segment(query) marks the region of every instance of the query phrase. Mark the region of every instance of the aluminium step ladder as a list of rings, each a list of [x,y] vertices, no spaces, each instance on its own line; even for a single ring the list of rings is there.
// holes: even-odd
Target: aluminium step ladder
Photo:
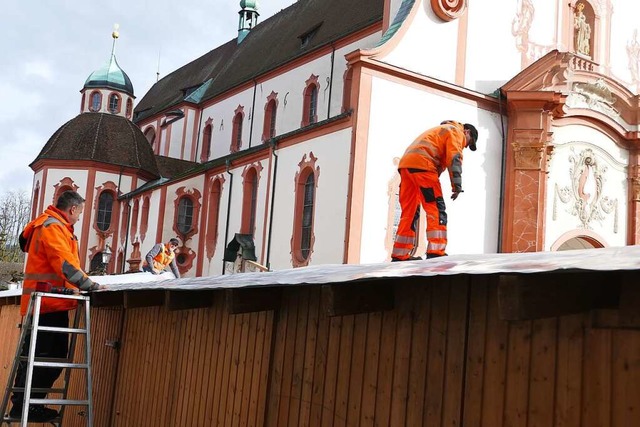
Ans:
[[[0,426],[18,423],[22,426],[27,426],[28,422],[27,417],[29,405],[57,405],[61,406],[58,417],[46,422],[55,426],[61,427],[65,406],[86,406],[87,427],[93,427],[90,333],[90,297],[86,295],[70,294],[66,288],[52,288],[51,293],[37,291],[32,293],[26,315],[21,326],[21,333],[12,368],[5,391],[0,414],[3,416]],[[40,308],[43,297],[77,300],[79,304],[75,313],[72,327],[52,327],[39,325],[40,315]],[[44,332],[70,334],[67,359],[59,359],[35,357],[35,345],[38,332]],[[51,368],[60,368],[64,370],[63,384],[60,388],[42,389],[32,387],[33,371],[34,367]],[[86,400],[71,400],[67,398],[70,376],[73,369],[84,369],[86,373]],[[21,418],[10,418],[8,406],[11,394],[15,391],[24,393],[24,399]],[[84,335],[85,339],[84,363],[73,363],[78,335]],[[24,387],[14,387],[15,379],[20,362],[27,362],[27,373]],[[28,357],[22,355],[27,335],[31,332]],[[47,398],[39,399],[30,397],[33,392],[48,393]],[[80,317],[84,310],[84,326],[80,327]],[[50,398],[50,394],[61,395],[61,398]]]

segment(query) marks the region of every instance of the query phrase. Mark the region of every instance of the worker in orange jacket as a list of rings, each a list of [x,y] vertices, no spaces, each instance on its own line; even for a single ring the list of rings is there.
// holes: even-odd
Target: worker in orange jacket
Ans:
[[[441,125],[424,132],[407,148],[398,165],[401,178],[399,200],[402,212],[395,239],[392,254],[392,261],[400,261],[422,259],[414,256],[415,250],[417,217],[419,213],[419,208],[421,204],[427,215],[427,259],[446,255],[445,251],[447,243],[447,216],[439,176],[444,170],[448,169],[452,187],[452,199],[456,200],[462,191],[462,169],[463,149],[468,147],[475,152],[478,135],[477,129],[471,124],[463,124],[453,121],[443,121]]]
[[[153,274],[161,274],[168,265],[177,279],[180,278],[180,273],[177,267],[175,257],[175,251],[179,245],[179,240],[175,238],[171,238],[166,244],[160,243],[153,246],[153,248],[149,251],[145,257],[145,263],[143,266],[143,271],[152,273]]]
[[[74,225],[78,220],[84,209],[84,200],[76,191],[66,191],[60,195],[55,206],[49,206],[44,213],[29,223],[19,236],[20,245],[23,251],[28,253],[25,269],[21,302],[21,315],[25,316],[32,291],[36,289],[36,283],[45,283],[49,286],[79,289],[86,291],[103,288],[91,280],[81,269],[79,259],[77,238],[74,234]],[[41,302],[39,325],[53,327],[69,327],[69,311],[77,307],[77,300],[48,298],[44,297]],[[35,357],[67,359],[68,339],[66,334],[47,332],[41,332],[37,335]],[[61,372],[61,368],[33,368],[32,388],[51,388]],[[28,416],[29,422],[45,422],[55,419],[59,416],[58,411],[39,405],[30,405]],[[13,404],[10,414],[10,418],[21,418],[24,396],[23,392],[14,392],[11,398]],[[15,387],[24,387],[26,376],[26,362],[20,362],[15,379]],[[30,340],[28,332],[21,356],[28,356]],[[31,398],[45,398],[47,393],[31,392]]]

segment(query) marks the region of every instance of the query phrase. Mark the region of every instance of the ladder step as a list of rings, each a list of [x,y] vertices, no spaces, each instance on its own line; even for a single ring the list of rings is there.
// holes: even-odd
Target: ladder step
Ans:
[[[21,417],[12,417],[8,414],[7,414],[2,418],[2,422],[0,425],[5,424],[11,425],[13,423],[18,423],[21,421]],[[46,422],[45,424],[50,424],[57,425],[61,422],[61,418],[57,417]]]
[[[42,326],[38,326],[38,331],[56,332],[63,333],[71,333],[86,334],[88,330],[81,328],[72,328],[56,327]]]
[[[90,401],[86,400],[81,400],[59,399],[30,399],[30,404],[58,405],[81,406],[88,406]]]
[[[49,362],[40,362],[34,361],[33,366],[36,367],[62,368],[75,368],[88,369],[89,365],[85,363],[71,363]]]
[[[64,389],[60,388],[38,388],[32,387],[31,389],[32,393],[45,393],[62,394],[64,393]],[[13,392],[24,392],[26,388],[22,387],[12,387],[11,390]]]
[[[68,359],[56,358],[51,358],[37,357],[33,360],[36,362],[52,362],[54,363],[58,362],[59,363],[64,362],[68,363],[72,361],[71,360],[67,358]],[[19,359],[21,361],[28,361],[28,356],[20,356]]]

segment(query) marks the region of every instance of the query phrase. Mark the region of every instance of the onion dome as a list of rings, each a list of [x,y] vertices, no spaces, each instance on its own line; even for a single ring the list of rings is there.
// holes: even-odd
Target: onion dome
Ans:
[[[133,86],[127,74],[120,68],[114,55],[112,53],[110,60],[103,66],[99,69],[93,72],[87,79],[84,85],[84,88],[108,88],[121,91],[133,96],[134,92]]]

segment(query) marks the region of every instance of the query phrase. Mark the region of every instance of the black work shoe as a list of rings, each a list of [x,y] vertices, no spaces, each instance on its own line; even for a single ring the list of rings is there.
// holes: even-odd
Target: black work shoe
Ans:
[[[401,259],[393,257],[391,258],[391,262],[409,261],[420,260],[423,258],[415,256],[412,256],[406,259]]]
[[[438,258],[443,256],[447,256],[446,252],[445,254],[427,253],[427,259],[429,259]]]
[[[28,412],[28,422],[47,422],[55,419],[59,417],[59,412],[55,410],[46,407],[42,405],[31,405]],[[22,419],[22,408],[14,407],[10,410],[9,417],[11,418],[18,419]]]

